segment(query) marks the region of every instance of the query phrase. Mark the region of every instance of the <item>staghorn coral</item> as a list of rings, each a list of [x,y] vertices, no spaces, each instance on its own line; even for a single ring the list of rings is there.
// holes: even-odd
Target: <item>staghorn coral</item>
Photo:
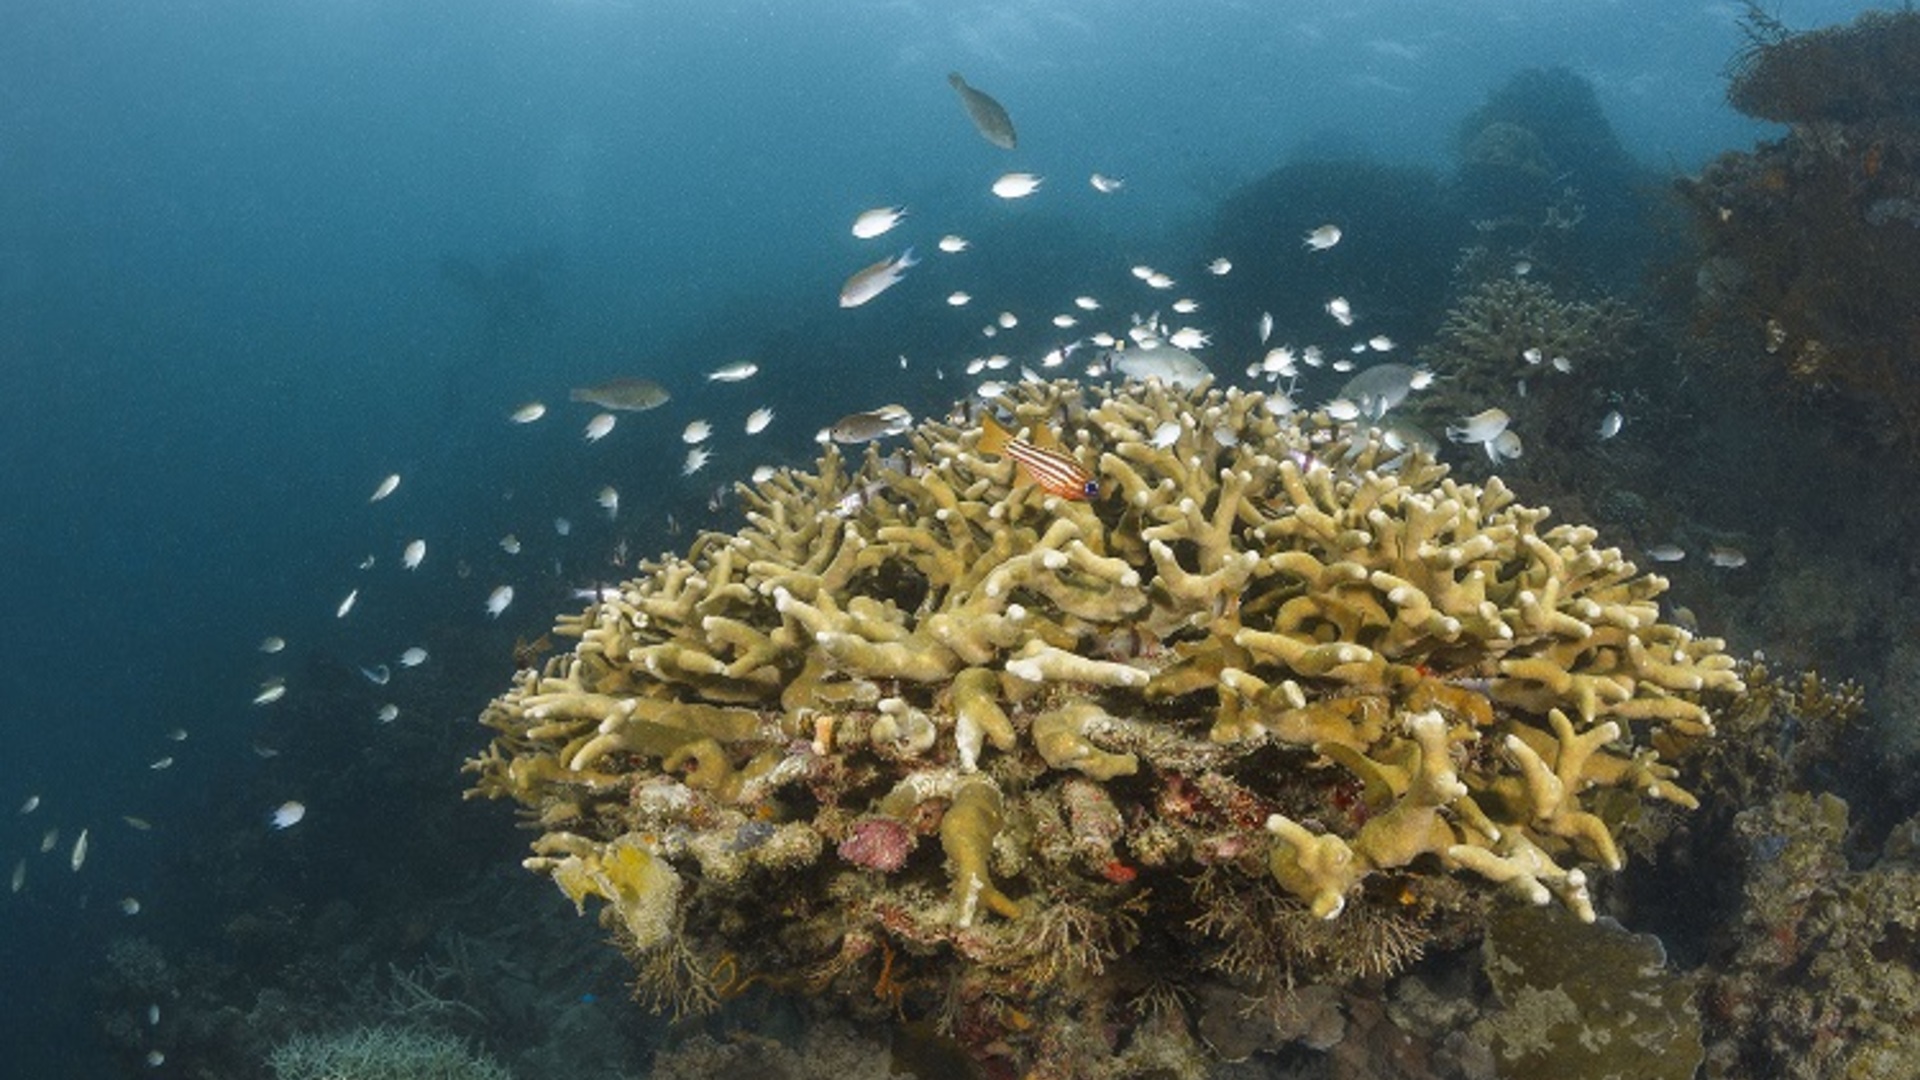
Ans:
[[[325,1035],[298,1035],[274,1047],[267,1062],[277,1080],[508,1080],[510,1074],[487,1054],[473,1050],[460,1040],[432,1032],[376,1025]]]
[[[971,425],[930,421],[912,432],[910,454],[855,469],[830,449],[815,473],[786,472],[742,493],[748,524],[734,535],[703,534],[685,557],[666,557],[555,632],[579,639],[573,651],[520,674],[482,720],[498,734],[470,767],[478,796],[514,798],[543,833],[527,866],[551,874],[571,898],[608,901],[604,919],[642,963],[643,994],[694,1005],[764,982],[780,989],[837,990],[848,1009],[933,1016],[976,1055],[1012,1055],[1040,1073],[1065,1061],[1105,1061],[1133,1008],[1159,1001],[1151,1026],[1156,1047],[1185,1031],[1165,1007],[1207,974],[1275,960],[1303,978],[1350,981],[1391,971],[1434,934],[1466,940],[1493,891],[1593,918],[1586,871],[1621,862],[1608,822],[1591,810],[1596,793],[1692,806],[1669,762],[1714,731],[1705,701],[1741,686],[1720,644],[1659,621],[1656,599],[1665,588],[1579,526],[1547,526],[1498,482],[1464,484],[1350,431],[1302,428],[1273,415],[1256,392],[1022,383],[1001,403],[1018,426],[1056,430],[1108,494],[1092,503],[1051,497],[977,452]],[[1252,953],[1239,934],[1281,924],[1275,952]],[[1151,435],[1174,419],[1183,433],[1170,447]],[[888,496],[848,503],[847,491],[883,486]],[[1356,933],[1312,935],[1301,928],[1352,924]],[[673,987],[646,988],[649,971],[672,975]]]
[[[1529,478],[1558,490],[1579,489],[1567,474],[1578,475],[1586,443],[1570,445],[1568,432],[1591,431],[1592,418],[1606,412],[1610,386],[1622,378],[1624,365],[1644,341],[1644,323],[1636,309],[1617,299],[1565,300],[1539,279],[1506,276],[1486,280],[1466,290],[1448,313],[1435,338],[1420,354],[1437,375],[1434,389],[1403,409],[1407,416],[1427,430],[1440,430],[1493,405],[1510,414],[1509,427],[1525,450],[1518,468]],[[1473,470],[1483,467],[1475,453]]]
[[[1565,357],[1576,376],[1618,361],[1626,352],[1641,320],[1628,305],[1609,298],[1592,301],[1560,299],[1548,285],[1527,279],[1502,278],[1485,281],[1464,294],[1447,315],[1432,346],[1422,352],[1422,359],[1453,383],[1447,388],[1463,398],[1513,400],[1513,384],[1528,380],[1531,390],[1552,387],[1570,373],[1551,370],[1554,357]]]

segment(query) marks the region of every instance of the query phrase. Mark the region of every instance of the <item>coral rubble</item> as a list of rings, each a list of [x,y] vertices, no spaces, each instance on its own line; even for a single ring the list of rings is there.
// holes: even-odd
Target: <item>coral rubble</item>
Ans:
[[[1200,1056],[1188,1007],[1203,984],[1280,996],[1296,980],[1342,985],[1392,972],[1433,939],[1469,941],[1501,893],[1593,920],[1588,873],[1622,865],[1609,816],[1652,800],[1691,807],[1672,762],[1715,731],[1709,708],[1742,685],[1721,644],[1661,621],[1656,599],[1667,586],[1576,525],[1550,526],[1495,479],[1477,487],[1349,429],[1303,427],[1273,414],[1260,393],[1131,385],[1094,391],[1063,382],[1021,384],[996,403],[1018,427],[1048,430],[1100,480],[1100,499],[1064,501],[1025,481],[1015,462],[978,453],[975,424],[924,422],[906,454],[849,467],[831,447],[814,474],[789,471],[742,492],[749,523],[733,536],[709,533],[555,629],[578,645],[519,677],[482,717],[497,737],[472,763],[477,795],[516,799],[541,835],[528,862],[578,902],[596,895],[656,1003],[697,1010],[753,985],[838,993],[855,1012],[926,1017],[979,1057],[1005,1056],[1043,1073],[1064,1061],[1109,1061],[1107,1076]]]

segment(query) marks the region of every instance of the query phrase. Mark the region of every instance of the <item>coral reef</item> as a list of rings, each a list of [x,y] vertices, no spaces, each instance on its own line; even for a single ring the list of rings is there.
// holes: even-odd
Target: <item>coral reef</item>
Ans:
[[[1727,100],[1738,110],[1752,117],[1784,123],[1809,124],[1826,121],[1850,124],[1879,118],[1920,116],[1920,42],[1920,16],[1912,11],[1864,11],[1852,24],[1793,33],[1753,3],[1747,3],[1743,21],[1749,42],[1733,62]]]
[[[1920,1057],[1920,1031],[1912,1022],[1920,1010],[1920,862],[1920,819],[1910,820],[1894,831],[1877,860],[1864,869],[1851,869],[1844,849],[1849,828],[1848,804],[1831,794],[1784,793],[1739,813],[1734,826],[1745,859],[1739,906],[1728,929],[1732,952],[1716,964],[1701,997],[1717,1036],[1709,1045],[1708,1077],[1765,1075],[1791,1080],[1831,1077],[1907,1077]]]
[[[1740,363],[1807,400],[1837,399],[1847,407],[1841,419],[1868,447],[1898,445],[1909,463],[1920,450],[1920,388],[1914,344],[1920,337],[1920,175],[1920,61],[1920,13],[1868,13],[1849,26],[1794,35],[1768,23],[1737,64],[1730,95],[1736,105],[1759,117],[1794,121],[1786,136],[1749,152],[1725,154],[1679,188],[1694,216],[1703,251],[1694,300],[1700,330],[1723,339],[1726,362]]]
[[[958,418],[918,426],[907,453],[850,467],[830,447],[815,473],[785,472],[741,492],[749,523],[735,535],[707,534],[555,629],[579,644],[517,679],[482,715],[497,736],[473,762],[476,795],[517,800],[540,835],[527,862],[577,902],[596,895],[656,1005],[699,1010],[753,985],[826,992],[859,1014],[925,1017],[976,1056],[1005,1058],[1041,1074],[1104,1060],[1104,1075],[1128,1075],[1201,1058],[1185,1002],[1213,981],[1280,998],[1299,981],[1342,986],[1392,973],[1431,940],[1469,942],[1501,894],[1594,919],[1588,873],[1622,867],[1610,817],[1650,802],[1694,806],[1671,764],[1715,731],[1709,709],[1743,688],[1723,645],[1660,620],[1657,599],[1667,583],[1505,490],[1457,482],[1426,457],[1394,453],[1367,434],[1276,417],[1259,393],[1130,385],[1095,392],[1064,382],[1020,384],[996,403],[1019,429],[1048,430],[1100,480],[1101,499],[1064,501],[1025,481],[1015,462],[979,454],[977,427]],[[887,497],[844,500],[877,485]]]
[[[296,1036],[276,1046],[267,1061],[277,1080],[508,1080],[510,1074],[485,1054],[475,1052],[458,1039],[418,1030],[379,1026],[320,1036]]]
[[[1563,284],[1620,289],[1632,286],[1654,241],[1641,188],[1650,186],[1608,123],[1591,82],[1565,68],[1523,69],[1492,90],[1482,104],[1461,121],[1454,139],[1459,162],[1451,195],[1473,222],[1478,239],[1468,258],[1506,268],[1524,260],[1535,272]]]
[[[885,1080],[902,1074],[893,1067],[897,1058],[885,1042],[846,1023],[830,1021],[808,1025],[792,1046],[758,1031],[738,1033],[723,1041],[703,1033],[655,1056],[647,1075],[655,1080],[875,1080]],[[910,1072],[903,1075],[942,1075]]]

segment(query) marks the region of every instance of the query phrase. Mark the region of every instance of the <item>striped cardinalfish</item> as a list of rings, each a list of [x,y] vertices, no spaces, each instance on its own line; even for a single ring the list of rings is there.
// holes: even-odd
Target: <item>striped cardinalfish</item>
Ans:
[[[1059,449],[1045,448],[1015,437],[989,413],[982,416],[982,430],[976,449],[983,454],[1009,457],[1016,461],[1029,477],[1047,493],[1071,500],[1084,500],[1098,497],[1099,485],[1090,472],[1074,458]]]

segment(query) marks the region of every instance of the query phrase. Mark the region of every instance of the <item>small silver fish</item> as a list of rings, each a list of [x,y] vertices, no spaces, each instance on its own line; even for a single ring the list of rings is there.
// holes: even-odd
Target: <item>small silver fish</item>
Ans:
[[[709,372],[706,377],[709,381],[728,382],[744,381],[757,373],[759,369],[757,364],[751,361],[742,361],[726,365]]]
[[[1025,172],[1009,172],[997,178],[991,186],[991,193],[1002,199],[1009,200],[1024,198],[1038,191],[1044,182],[1043,178],[1036,174]]]
[[[392,495],[401,483],[401,477],[399,473],[391,474],[381,481],[369,498],[369,502],[376,502],[381,501]]]
[[[1622,428],[1624,421],[1622,414],[1617,410],[1607,412],[1600,422],[1597,433],[1599,439],[1604,440],[1610,439],[1617,435]]]
[[[870,301],[900,281],[908,269],[918,264],[911,246],[900,255],[883,259],[860,270],[847,278],[840,291],[839,304],[842,308],[858,307]]]
[[[837,421],[828,431],[833,441],[845,444],[858,444],[904,433],[912,426],[913,418],[903,406],[892,404],[868,411],[850,414]]]
[[[509,585],[499,585],[491,591],[485,603],[485,609],[490,617],[497,618],[503,613],[512,602],[514,597],[514,588]]]
[[[1462,419],[1458,425],[1450,426],[1446,432],[1449,438],[1456,442],[1490,443],[1505,431],[1511,419],[1504,410],[1494,407]]]
[[[906,216],[906,208],[902,206],[869,208],[856,216],[851,228],[852,235],[859,239],[872,239],[883,235],[898,225]]]

